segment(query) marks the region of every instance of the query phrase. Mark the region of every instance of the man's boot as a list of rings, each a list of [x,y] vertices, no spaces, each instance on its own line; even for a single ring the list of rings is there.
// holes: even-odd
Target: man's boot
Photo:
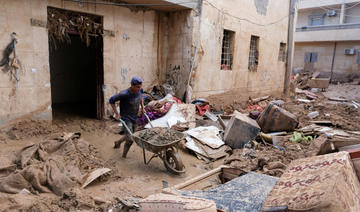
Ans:
[[[122,157],[125,158],[126,158],[128,152],[130,148],[132,143],[130,145],[127,140],[126,143],[125,143],[123,152]]]
[[[116,149],[120,148],[121,144],[125,141],[126,138],[124,137],[114,142],[114,147],[112,148]]]

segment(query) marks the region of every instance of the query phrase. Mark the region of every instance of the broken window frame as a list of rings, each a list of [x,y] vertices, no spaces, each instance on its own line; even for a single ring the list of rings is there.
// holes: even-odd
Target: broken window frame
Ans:
[[[228,30],[224,29],[223,34],[222,44],[221,59],[220,69],[223,70],[232,70],[233,63],[233,59],[234,45],[235,32]]]
[[[249,54],[248,69],[250,71],[256,71],[258,66],[259,60],[259,42],[260,38],[259,36],[251,35],[250,44]]]
[[[287,56],[287,48],[286,50],[287,46],[286,43],[280,42],[279,52],[278,59],[279,61],[286,62]]]

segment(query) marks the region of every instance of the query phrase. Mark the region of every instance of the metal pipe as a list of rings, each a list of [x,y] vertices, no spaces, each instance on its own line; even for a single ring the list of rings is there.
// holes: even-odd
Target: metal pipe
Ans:
[[[334,81],[333,80],[333,74],[334,64],[336,52],[337,42],[335,42],[334,45],[333,55],[332,59],[331,70],[330,82]]]

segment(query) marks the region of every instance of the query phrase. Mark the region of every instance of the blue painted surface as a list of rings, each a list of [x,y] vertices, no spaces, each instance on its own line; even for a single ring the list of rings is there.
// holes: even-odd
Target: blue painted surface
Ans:
[[[219,186],[216,188],[205,191],[180,191],[181,194],[185,196],[190,196],[208,199],[213,201],[217,204],[217,208],[225,210],[228,212],[246,212],[261,211],[261,208],[267,197],[279,178],[269,176],[250,172],[246,174]]]

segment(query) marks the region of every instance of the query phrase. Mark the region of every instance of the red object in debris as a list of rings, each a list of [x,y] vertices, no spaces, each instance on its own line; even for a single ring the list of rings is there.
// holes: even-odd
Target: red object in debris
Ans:
[[[290,75],[290,79],[294,79],[294,78],[293,74],[291,77]]]
[[[200,105],[196,105],[196,109],[199,115],[203,116],[204,115],[206,111],[210,110],[210,106],[207,104],[202,106]]]
[[[175,97],[173,97],[173,100],[175,100],[177,104],[178,102],[179,104],[183,102],[182,101]]]
[[[338,149],[341,151],[347,151],[350,155],[351,159],[360,158],[360,145],[358,144],[354,145],[345,146]]]
[[[246,110],[255,111],[261,111],[259,112],[263,111],[263,108],[261,106],[257,105],[252,105],[248,106]]]

